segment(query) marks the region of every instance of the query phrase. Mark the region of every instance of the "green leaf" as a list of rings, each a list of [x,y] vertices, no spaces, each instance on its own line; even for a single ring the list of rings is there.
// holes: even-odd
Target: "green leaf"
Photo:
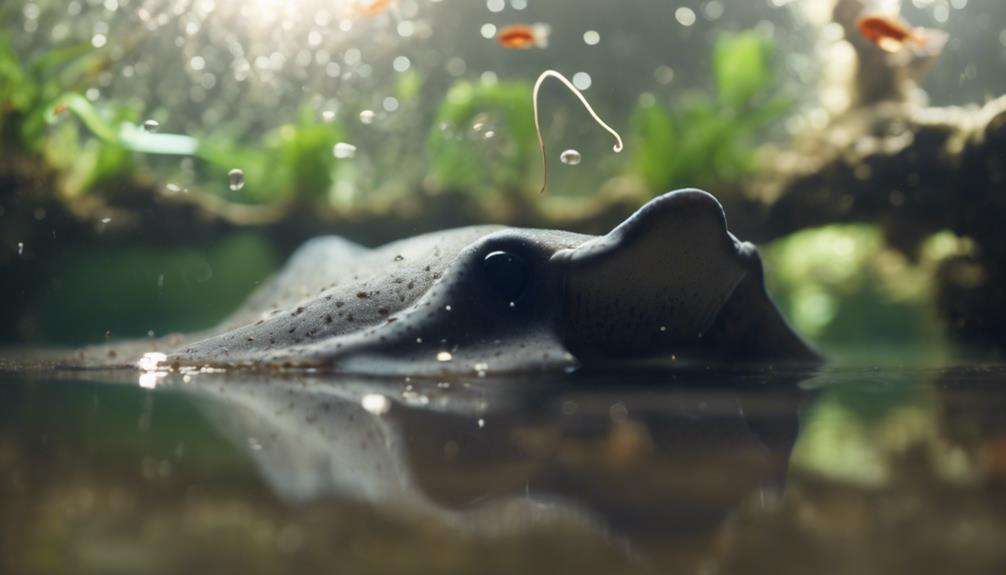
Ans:
[[[167,155],[195,155],[199,147],[198,139],[185,135],[150,133],[139,126],[129,123],[124,123],[120,126],[118,140],[126,148],[136,152]]]
[[[630,127],[634,135],[634,142],[633,146],[636,169],[642,176],[649,189],[660,190],[670,185],[675,178],[676,169],[674,159],[677,152],[677,144],[674,123],[667,109],[657,104],[637,106],[630,118]]]
[[[104,119],[95,107],[81,95],[74,93],[68,93],[57,99],[54,105],[46,111],[46,118],[49,123],[56,122],[57,113],[64,109],[74,114],[93,134],[106,143],[119,143],[118,134],[116,128]]]

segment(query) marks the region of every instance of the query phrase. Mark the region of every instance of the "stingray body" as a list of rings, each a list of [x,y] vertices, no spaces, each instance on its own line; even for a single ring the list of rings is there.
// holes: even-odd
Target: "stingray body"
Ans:
[[[655,198],[607,235],[591,236],[566,232],[479,226],[426,234],[371,250],[332,236],[314,239],[297,251],[285,268],[217,329],[168,353],[171,366],[313,367],[349,373],[429,375],[549,370],[592,364],[666,358],[732,360],[817,360],[817,356],[788,326],[765,292],[760,259],[755,248],[728,233],[723,209],[713,196],[698,190],[680,190]]]

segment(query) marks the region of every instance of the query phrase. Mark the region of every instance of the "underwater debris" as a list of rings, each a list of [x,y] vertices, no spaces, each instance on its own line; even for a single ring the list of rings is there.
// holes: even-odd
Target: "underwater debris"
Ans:
[[[595,122],[612,135],[615,140],[613,151],[617,153],[621,152],[623,148],[623,142],[621,136],[598,116],[581,92],[570,80],[557,71],[549,69],[539,75],[534,85],[532,93],[532,101],[534,125],[543,166],[543,183],[539,193],[544,193],[548,185],[548,164],[543,137],[541,133],[538,100],[540,88],[546,78],[551,77],[557,79],[577,97]]]
[[[146,132],[150,133],[154,133],[158,130],[160,126],[159,122],[155,120],[149,119],[151,120],[146,120],[143,124],[143,128]]]

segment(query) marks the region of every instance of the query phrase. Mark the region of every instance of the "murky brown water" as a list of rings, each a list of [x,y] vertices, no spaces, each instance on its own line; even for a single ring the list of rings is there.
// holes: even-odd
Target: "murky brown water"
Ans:
[[[830,368],[818,373],[767,371],[606,374],[520,381],[419,382],[215,374],[140,379],[133,373],[0,374],[0,571],[16,573],[624,573],[1004,573],[1006,560],[1006,371],[1001,366],[927,370]]]

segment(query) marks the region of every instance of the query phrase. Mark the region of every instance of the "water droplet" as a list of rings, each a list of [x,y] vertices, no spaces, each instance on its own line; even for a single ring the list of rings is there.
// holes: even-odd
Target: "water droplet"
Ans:
[[[437,353],[436,357],[437,361],[442,362],[447,362],[452,361],[453,357],[451,353],[446,351],[442,351]]]
[[[404,72],[408,70],[411,66],[411,62],[408,57],[404,56],[397,56],[393,61],[393,69],[397,72]]]
[[[24,243],[22,242],[18,242],[17,247],[17,252],[19,256],[23,255],[24,247]]]
[[[336,112],[332,110],[322,110],[321,115],[322,121],[325,123],[331,123],[335,121],[336,117]]]
[[[583,33],[583,40],[586,44],[591,46],[596,45],[600,42],[600,34],[595,30],[589,30]]]
[[[483,139],[488,140],[489,140],[494,138],[496,134],[494,130],[487,130],[483,135]]]
[[[483,418],[479,418],[477,421],[477,425],[479,429],[481,429],[485,427],[485,421]]]
[[[357,149],[355,145],[343,142],[336,143],[333,148],[333,154],[336,159],[350,159],[354,157]]]
[[[675,12],[675,19],[682,25],[687,27],[693,25],[696,20],[696,14],[692,9],[685,7],[678,7]]]
[[[230,191],[237,191],[243,188],[245,184],[245,175],[243,171],[239,169],[233,169],[228,172],[229,184]]]
[[[367,109],[360,112],[359,117],[360,122],[367,125],[371,124],[374,120],[376,115],[372,110]]]
[[[573,85],[578,89],[582,91],[589,89],[592,83],[592,78],[588,73],[584,72],[578,72],[573,75],[572,80]]]
[[[489,115],[484,113],[478,113],[473,120],[471,128],[473,132],[480,132],[487,127],[487,125],[490,119]]]
[[[654,75],[657,82],[663,85],[670,84],[674,78],[674,71],[670,66],[662,65],[655,70]]]
[[[151,133],[155,132],[159,129],[160,125],[156,120],[149,119],[151,120],[146,120],[143,124],[143,128],[146,132]]]
[[[362,397],[361,402],[361,406],[367,411],[376,415],[380,415],[386,413],[390,408],[390,401],[384,395],[378,394],[367,394]]]
[[[574,149],[567,149],[561,153],[560,157],[560,161],[564,164],[569,165],[578,165],[581,161],[582,158],[580,153]]]
[[[707,19],[712,20],[716,20],[722,16],[724,12],[724,5],[718,0],[712,0],[706,4],[704,8],[704,12]]]

